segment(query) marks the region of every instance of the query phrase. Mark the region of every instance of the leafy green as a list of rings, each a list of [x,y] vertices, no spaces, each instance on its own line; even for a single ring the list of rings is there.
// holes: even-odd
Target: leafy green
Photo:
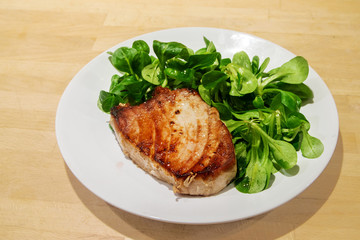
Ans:
[[[250,67],[241,66],[237,64],[233,63],[229,63],[224,69],[224,71],[230,78],[231,86],[230,95],[233,96],[241,96],[255,91],[257,87],[257,80]]]
[[[187,66],[190,68],[197,69],[208,67],[214,64],[217,59],[218,55],[218,53],[206,53],[204,54],[196,54],[189,56],[189,58],[187,62]]]
[[[109,58],[112,64],[115,68],[121,72],[126,73],[133,74],[134,72],[132,67],[134,58],[137,53],[137,50],[133,48],[124,47],[120,47],[122,48],[117,49]]]
[[[268,72],[269,76],[269,77],[265,79],[266,80],[261,83],[261,88],[265,88],[268,84],[274,81],[279,81],[284,83],[295,84],[299,84],[305,81],[308,75],[309,70],[308,66],[308,62],[304,58],[300,56],[297,56],[285,63],[280,67],[272,70]]]
[[[164,70],[166,63],[166,61],[174,57],[178,57],[185,60],[189,57],[189,51],[188,51],[186,46],[180,43],[176,42],[168,42],[166,43],[155,40],[154,42],[153,40],[153,49],[157,57],[158,57],[160,66],[162,70]]]
[[[137,40],[133,42],[132,47],[133,48],[137,50],[138,51],[142,51],[148,54],[150,53],[150,48],[146,42],[142,40]]]
[[[99,98],[97,104],[100,109],[106,113],[109,113],[112,107],[119,104],[120,102],[120,97],[119,97],[116,95],[105,91],[101,91],[99,95]]]
[[[142,75],[143,79],[155,85],[160,85],[162,82],[162,73],[159,62],[160,61],[156,60],[154,62],[144,67],[141,72],[141,77]]]
[[[227,81],[225,80],[229,77],[226,74],[221,71],[217,70],[213,70],[204,74],[202,77],[202,86],[207,89],[212,89],[222,82]]]
[[[314,137],[309,134],[307,130],[303,127],[301,130],[303,135],[303,139],[301,143],[301,151],[304,157],[311,158],[315,158],[319,157],[322,153],[324,149],[324,147],[322,143],[319,139]]]
[[[246,52],[242,51],[235,53],[233,57],[232,62],[240,67],[247,69],[251,71],[252,71],[252,62],[251,64],[250,59]],[[253,63],[254,65],[254,62]]]
[[[262,191],[268,188],[272,174],[277,172],[281,169],[293,169],[297,163],[298,150],[306,158],[318,158],[324,150],[321,140],[309,134],[310,123],[300,111],[303,104],[312,100],[314,92],[303,82],[308,78],[309,69],[307,61],[302,56],[297,56],[284,63],[279,67],[266,71],[270,61],[269,57],[262,60],[259,56],[250,56],[244,51],[237,52],[230,58],[223,58],[216,48],[213,42],[204,37],[205,46],[195,51],[178,42],[162,42],[154,39],[152,49],[155,56],[151,54],[149,45],[143,40],[134,41],[131,47],[120,47],[113,53],[109,51],[109,59],[111,63],[122,75],[115,74],[111,79],[111,83],[108,91],[100,91],[97,107],[108,114],[113,107],[121,103],[127,103],[132,105],[139,104],[151,98],[153,90],[158,86],[166,87],[171,89],[184,88],[191,88],[197,90],[204,101],[218,110],[221,119],[225,124],[232,136],[238,169],[234,183],[238,190],[245,193],[254,193]]]

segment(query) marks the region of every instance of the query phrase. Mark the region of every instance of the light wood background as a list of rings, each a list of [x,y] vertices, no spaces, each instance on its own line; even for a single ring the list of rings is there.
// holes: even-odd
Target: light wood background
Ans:
[[[0,239],[220,239],[360,239],[360,101],[360,0],[314,0],[310,1],[296,0],[260,0],[256,1],[224,0],[103,0],[0,0],[0,232]],[[54,126],[57,104],[66,86],[81,68],[100,53],[118,43],[138,35],[162,29],[188,26],[214,27],[246,32],[274,42],[297,54],[305,57],[330,88],[337,104],[340,120],[340,135],[335,152],[328,166],[318,179],[304,192],[289,202],[268,213],[246,220],[223,224],[195,226],[164,223],[141,218],[110,206],[86,189],[73,175],[64,162],[57,145]]]

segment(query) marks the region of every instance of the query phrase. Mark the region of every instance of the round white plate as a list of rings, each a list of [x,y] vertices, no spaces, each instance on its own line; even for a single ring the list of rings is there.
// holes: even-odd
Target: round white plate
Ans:
[[[139,36],[119,44],[102,53],[85,66],[72,80],[64,92],[58,106],[56,118],[56,134],[59,147],[66,163],[75,176],[92,192],[110,204],[131,213],[152,219],[175,223],[198,224],[205,224],[225,222],[248,218],[269,211],[290,200],[307,188],[322,172],[331,158],[337,142],[339,127],[337,111],[334,100],[328,88],[318,74],[311,67],[306,84],[314,91],[314,102],[303,107],[302,111],[311,123],[310,134],[317,137],[323,142],[325,149],[322,155],[317,159],[305,159],[299,153],[298,164],[298,173],[294,175],[276,173],[274,181],[269,189],[256,194],[246,194],[238,192],[231,184],[218,194],[210,197],[190,197],[174,195],[170,186],[157,180],[133,164],[131,160],[125,158],[113,134],[108,126],[109,116],[98,109],[97,102],[100,90],[109,90],[111,76],[117,72],[109,62],[107,51],[113,51],[122,46],[131,46],[133,41],[140,39],[145,40],[151,48],[153,40],[181,42],[194,50],[204,47],[204,36],[213,42],[223,57],[232,57],[237,51],[245,50],[251,58],[257,54],[262,62],[266,57],[270,57],[270,63],[267,69],[278,67],[295,56],[284,48],[263,39],[247,34],[223,29],[205,28],[179,28],[159,31]]]

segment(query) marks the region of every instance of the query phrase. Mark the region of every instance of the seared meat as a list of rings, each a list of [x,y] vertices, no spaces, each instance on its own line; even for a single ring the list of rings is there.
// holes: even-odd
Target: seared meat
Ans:
[[[236,160],[231,135],[226,127],[220,120],[218,111],[204,102],[196,91],[188,89],[178,89],[172,91],[166,88],[156,87],[153,98],[146,102],[137,106],[117,106],[112,109],[110,123],[125,154],[144,170],[156,177],[173,185],[174,192],[183,194],[198,195],[209,195],[219,192],[236,176]]]

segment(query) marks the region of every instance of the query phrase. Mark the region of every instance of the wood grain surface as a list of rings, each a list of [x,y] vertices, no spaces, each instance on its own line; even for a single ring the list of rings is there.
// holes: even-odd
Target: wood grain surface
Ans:
[[[360,239],[360,124],[360,82],[359,77],[360,55],[360,0],[313,0],[309,1],[293,0],[260,0],[256,1],[216,0],[199,1],[189,0],[52,0],[0,0],[0,239],[161,239],[297,239]],[[66,166],[58,147],[55,135],[55,120],[57,105],[64,90],[76,73],[86,64],[100,53],[118,43],[141,34],[168,28],[190,26],[224,28],[249,33],[276,43],[298,55],[303,55],[326,83],[335,98],[340,118],[340,133],[336,149],[330,163],[318,179],[305,191],[289,202],[267,213],[245,220],[221,224],[196,226],[165,223],[142,218],[112,207],[86,189],[74,176]]]

